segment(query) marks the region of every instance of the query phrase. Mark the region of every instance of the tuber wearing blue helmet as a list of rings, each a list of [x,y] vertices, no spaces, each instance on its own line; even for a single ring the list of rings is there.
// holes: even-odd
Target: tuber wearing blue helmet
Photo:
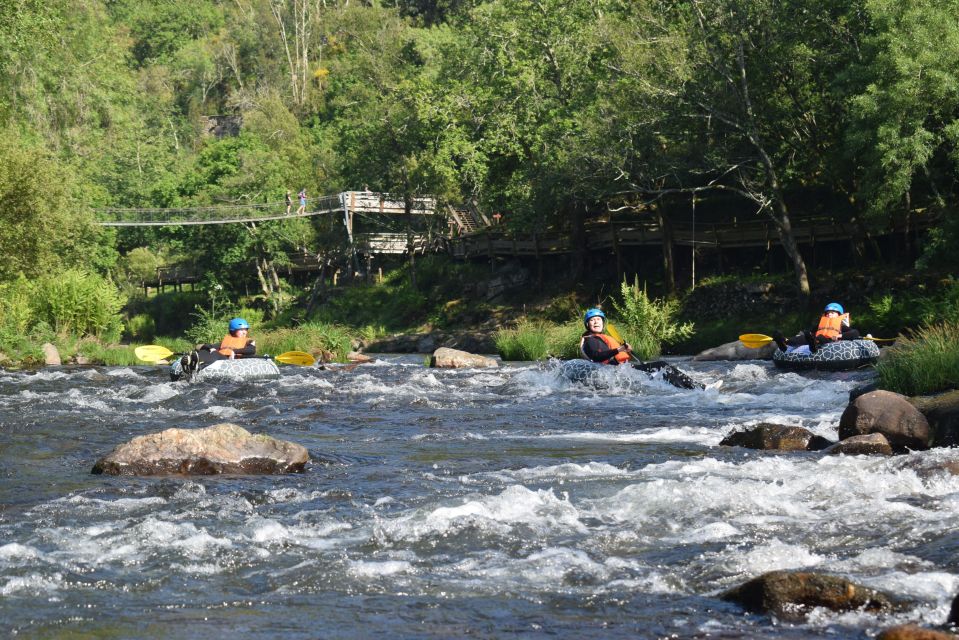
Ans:
[[[229,325],[229,332],[232,333],[238,330],[243,329],[249,329],[249,324],[245,319],[236,317],[230,320]]]
[[[835,302],[828,303],[825,308],[824,312],[834,311],[841,315],[845,314],[844,313],[844,309],[842,305]]]
[[[596,317],[602,317],[605,326],[606,320],[606,316],[603,311],[597,308],[591,308],[585,312],[583,322],[587,329],[588,327],[588,323],[591,318]]]

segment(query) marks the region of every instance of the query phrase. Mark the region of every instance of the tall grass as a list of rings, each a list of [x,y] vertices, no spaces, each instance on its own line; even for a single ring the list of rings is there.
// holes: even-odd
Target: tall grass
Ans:
[[[518,322],[515,328],[499,330],[494,337],[494,342],[501,359],[509,361],[522,361],[543,360],[550,356],[566,359],[579,357],[579,338],[580,332],[578,323],[570,323],[562,325],[555,325],[549,322],[524,319]]]
[[[928,325],[919,330],[912,338],[900,338],[894,347],[889,348],[876,367],[881,388],[907,395],[929,394],[959,387],[959,323],[947,322],[936,325]]]
[[[298,327],[281,329],[265,332],[255,337],[257,341],[257,352],[277,355],[289,351],[299,351],[314,352],[325,351],[331,353],[336,361],[342,362],[347,360],[347,356],[351,349],[352,339],[347,329],[337,325],[320,323],[308,323]]]

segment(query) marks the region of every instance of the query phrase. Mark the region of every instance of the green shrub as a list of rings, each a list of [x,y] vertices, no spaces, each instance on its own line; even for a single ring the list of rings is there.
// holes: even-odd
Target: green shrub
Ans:
[[[156,326],[154,318],[147,314],[136,314],[128,319],[125,324],[125,334],[130,340],[143,342],[144,341],[152,341],[156,335]]]
[[[118,341],[122,328],[120,312],[126,301],[113,284],[101,276],[76,269],[70,269],[63,272],[42,277],[32,284],[34,318],[39,322],[46,322],[59,334],[72,334],[77,336],[92,335],[109,342]]]
[[[880,388],[908,395],[928,394],[959,387],[959,323],[948,322],[936,325],[927,325],[910,338],[899,338],[896,345],[888,349],[884,357],[876,366]]]
[[[624,279],[620,287],[620,300],[614,299],[612,304],[618,319],[615,327],[640,359],[646,360],[658,357],[662,353],[662,344],[670,344],[689,337],[694,333],[693,323],[678,324],[679,303],[673,300],[663,299],[650,300],[645,289],[639,289],[637,278],[631,286]]]
[[[105,345],[95,340],[84,340],[77,343],[76,352],[94,363],[110,366],[129,366],[143,363],[136,358],[133,347],[125,345]]]
[[[308,352],[327,351],[332,353],[336,361],[346,361],[347,356],[351,349],[352,339],[346,329],[337,325],[318,323],[308,323],[295,328],[279,329],[252,336],[257,339],[257,352],[277,355],[289,351],[304,351]]]

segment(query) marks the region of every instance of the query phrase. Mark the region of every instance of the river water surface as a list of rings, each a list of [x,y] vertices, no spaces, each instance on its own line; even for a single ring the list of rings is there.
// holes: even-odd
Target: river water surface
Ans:
[[[598,392],[562,381],[554,364],[508,365],[496,370],[434,370],[423,367],[422,356],[386,356],[350,371],[286,367],[280,380],[238,384],[170,383],[161,367],[85,368],[0,373],[0,633],[22,637],[253,638],[584,638],[865,638],[894,623],[941,624],[959,587],[959,478],[914,470],[950,454],[937,450],[892,458],[769,453],[717,446],[724,435],[762,421],[797,424],[833,440],[850,389],[868,379],[869,373],[799,375],[779,372],[766,363],[680,363],[701,381],[724,380],[720,390],[687,391],[639,378],[638,371],[609,369],[609,388]],[[205,427],[224,420],[308,447],[313,460],[304,474],[261,477],[130,478],[90,475],[94,460],[135,436],[172,427]],[[915,604],[894,616],[816,612],[804,624],[788,624],[746,613],[717,595],[768,570],[797,568],[830,572],[909,598]]]

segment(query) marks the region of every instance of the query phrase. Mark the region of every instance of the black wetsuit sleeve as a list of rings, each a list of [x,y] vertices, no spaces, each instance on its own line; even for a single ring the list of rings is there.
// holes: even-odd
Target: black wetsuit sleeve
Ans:
[[[255,356],[256,350],[255,341],[251,340],[248,340],[247,345],[240,349],[234,349],[234,354],[237,356],[246,357],[250,357]]]
[[[584,339],[583,346],[583,352],[592,362],[603,362],[612,358],[619,352],[615,349],[609,349],[605,342],[601,338],[594,336],[588,336]]]
[[[205,351],[214,350],[219,350],[219,344],[213,344],[205,343],[198,346],[197,350]]]
[[[842,327],[841,332],[841,340],[856,340],[860,339],[861,335],[858,329],[850,327]]]

